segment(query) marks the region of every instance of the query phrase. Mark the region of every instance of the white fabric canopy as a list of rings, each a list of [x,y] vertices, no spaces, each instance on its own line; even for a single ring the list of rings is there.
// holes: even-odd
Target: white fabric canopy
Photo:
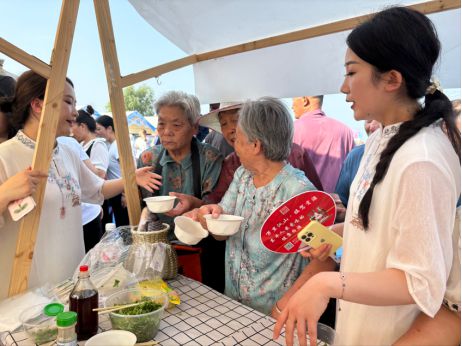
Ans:
[[[194,1],[172,0],[129,0],[142,17],[158,31],[187,54],[196,54],[315,26],[374,12],[396,3],[389,0],[328,0],[294,0],[290,1],[270,0],[206,0]],[[257,50],[194,64],[196,93],[202,103],[244,100],[269,95],[281,98],[294,96],[338,93],[344,72],[343,63],[346,46],[344,41],[349,32],[342,32]],[[430,15],[436,26],[442,45],[442,59],[435,73],[444,88],[460,88],[460,43],[461,39],[460,20],[460,9]],[[418,1],[399,1],[404,6]]]

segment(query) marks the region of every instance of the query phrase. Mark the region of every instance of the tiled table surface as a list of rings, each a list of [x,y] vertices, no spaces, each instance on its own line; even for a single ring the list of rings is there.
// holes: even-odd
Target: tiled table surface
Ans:
[[[179,293],[181,301],[180,305],[165,312],[161,322],[160,329],[155,339],[161,345],[169,346],[174,345],[241,345],[245,346],[264,345],[284,345],[284,338],[280,337],[277,343],[272,340],[273,327],[275,322],[272,318],[267,316],[225,296],[198,282],[180,275],[174,280],[168,282],[171,287]],[[12,334],[6,338],[7,346],[13,345],[24,346],[34,345],[24,332],[20,331]],[[100,320],[100,329],[103,331],[111,329],[111,325],[107,315],[101,315]],[[79,342],[81,346],[85,342]]]

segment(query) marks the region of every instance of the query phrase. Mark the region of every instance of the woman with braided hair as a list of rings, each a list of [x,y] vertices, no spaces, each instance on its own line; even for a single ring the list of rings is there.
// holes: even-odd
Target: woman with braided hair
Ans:
[[[368,139],[360,167],[351,187],[345,223],[334,227],[344,238],[344,250],[340,272],[323,272],[312,277],[289,301],[278,320],[273,334],[276,338],[285,323],[287,345],[293,344],[294,327],[301,345],[306,345],[306,328],[310,337],[310,345],[316,345],[316,324],[330,297],[339,299],[338,307],[335,344],[348,345],[390,345],[408,329],[420,311],[432,317],[438,312],[443,301],[453,256],[452,237],[457,199],[460,193],[460,132],[455,128],[450,101],[431,81],[432,70],[440,52],[440,44],[433,24],[426,16],[416,11],[401,7],[393,7],[380,12],[353,30],[348,36],[345,62],[346,74],[341,90],[352,104],[355,120],[375,120],[384,125]],[[311,256],[323,258],[330,249],[328,245],[311,251]],[[447,136],[442,129],[442,122],[447,130]]]

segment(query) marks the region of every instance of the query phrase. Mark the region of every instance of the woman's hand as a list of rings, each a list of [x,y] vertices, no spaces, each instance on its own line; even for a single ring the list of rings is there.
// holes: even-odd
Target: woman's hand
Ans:
[[[144,188],[150,192],[152,192],[155,190],[159,190],[159,187],[162,186],[162,176],[161,176],[150,171],[154,168],[151,166],[146,166],[148,167],[143,167],[136,170],[135,172],[137,185]]]
[[[202,204],[202,200],[199,199],[194,196],[191,195],[174,192],[170,192],[169,195],[171,196],[175,196],[178,200],[178,202],[174,208],[170,211],[166,213],[166,215],[172,217],[185,214],[187,212],[195,208],[199,208]]]
[[[285,324],[285,329],[286,345],[291,346],[294,344],[294,330],[296,327],[299,344],[302,346],[306,346],[307,331],[310,338],[310,346],[316,346],[317,342],[317,324],[320,317],[325,310],[329,301],[329,297],[326,293],[321,273],[313,277],[304,284],[290,299],[278,318],[274,329],[273,338],[276,340],[280,335],[281,329]],[[308,332],[306,329],[308,326]]]
[[[208,214],[212,214],[212,218],[216,218],[221,214],[223,213],[223,209],[217,204],[211,204],[209,205],[205,205],[199,208],[194,209],[183,215],[189,217],[195,221],[199,221],[204,229],[208,230],[205,219],[203,216]]]
[[[0,186],[0,212],[4,211],[9,203],[16,200],[32,195],[36,191],[37,187],[41,180],[48,177],[48,174],[33,170],[32,171],[30,167],[25,170],[18,173],[8,179],[2,184]]]
[[[324,244],[323,244],[317,248],[311,248],[301,251],[300,252],[300,253],[303,257],[311,259],[311,260],[316,259],[323,262],[327,260],[329,258],[329,254],[333,245],[326,243]]]

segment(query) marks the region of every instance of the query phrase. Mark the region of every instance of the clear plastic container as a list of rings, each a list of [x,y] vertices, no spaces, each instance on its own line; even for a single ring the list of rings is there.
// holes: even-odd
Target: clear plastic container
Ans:
[[[105,303],[105,307],[111,307],[117,305],[122,305],[139,302],[144,299],[148,299],[156,303],[161,305],[161,307],[154,311],[147,313],[136,315],[126,315],[119,313],[119,311],[109,313],[110,320],[113,329],[125,330],[134,333],[137,337],[137,342],[145,342],[153,339],[158,332],[159,326],[164,310],[168,304],[168,297],[165,293],[155,290],[132,288],[134,289],[127,289],[113,294],[106,299]]]
[[[56,325],[56,321],[55,317],[58,313],[63,311],[64,307],[60,304],[56,303],[44,304],[35,305],[25,310],[20,314],[19,318],[22,324],[24,330],[33,341],[35,344],[40,345],[55,340],[58,333],[58,329]]]
[[[318,322],[317,327],[317,337],[318,341],[317,345],[322,346],[328,346],[333,344],[334,343],[335,335],[335,330],[328,326]]]
[[[116,228],[116,224],[114,223],[106,223],[105,226],[105,232],[108,233],[115,230]]]

